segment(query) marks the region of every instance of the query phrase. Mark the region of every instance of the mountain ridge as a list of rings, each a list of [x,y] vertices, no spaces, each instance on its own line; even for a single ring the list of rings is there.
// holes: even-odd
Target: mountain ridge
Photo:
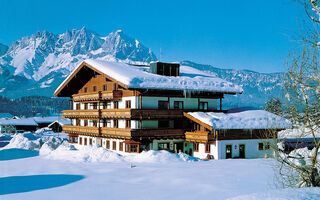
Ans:
[[[138,40],[127,35],[121,30],[117,30],[110,33],[106,36],[102,36],[84,27],[79,30],[73,29],[60,34],[55,34],[45,30],[41,32],[39,31],[29,36],[24,37],[12,43],[12,44],[0,58],[0,95],[10,98],[16,98],[35,95],[40,96],[52,96],[54,91],[71,71],[83,60],[88,58],[95,59],[136,64],[146,64],[157,59],[151,49],[146,47]],[[230,95],[225,95],[225,104],[229,106],[253,106],[260,107],[264,104],[266,100],[272,97],[282,97],[283,84],[284,73],[280,72],[276,73],[261,73],[250,70],[246,70],[224,69],[215,67],[211,65],[200,64],[190,61],[182,61],[181,64],[191,66],[207,73],[213,74],[226,80],[242,86],[244,90],[243,94],[234,96]]]

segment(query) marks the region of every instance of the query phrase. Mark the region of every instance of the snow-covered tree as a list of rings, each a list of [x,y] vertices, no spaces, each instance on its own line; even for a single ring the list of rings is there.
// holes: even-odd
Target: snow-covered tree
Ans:
[[[305,135],[312,135],[314,144],[314,147],[311,151],[306,148],[302,149],[297,149],[290,153],[285,153],[282,148],[281,144],[276,147],[276,158],[282,163],[284,167],[280,167],[282,176],[290,179],[286,179],[291,183],[294,183],[294,179],[298,181],[294,184],[299,187],[310,186],[320,186],[320,169],[319,154],[320,142],[317,138],[317,133],[319,133],[320,121],[320,62],[319,58],[320,54],[320,36],[319,32],[320,18],[320,11],[319,6],[320,0],[302,0],[301,2],[305,9],[309,20],[306,21],[304,28],[301,29],[301,33],[297,41],[297,45],[292,53],[290,53],[288,64],[288,76],[286,82],[286,97],[288,100],[287,107],[290,118],[294,120],[295,123],[303,124],[303,128],[299,129],[301,138]],[[288,173],[288,170],[293,172],[295,173]]]

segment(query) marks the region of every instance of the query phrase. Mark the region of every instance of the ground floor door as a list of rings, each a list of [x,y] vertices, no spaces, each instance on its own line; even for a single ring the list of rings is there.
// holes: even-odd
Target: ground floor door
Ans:
[[[174,143],[174,152],[176,153],[183,152],[183,143],[182,142],[180,143]]]
[[[239,147],[239,158],[245,158],[245,144],[240,144]]]
[[[226,159],[231,158],[232,158],[232,145],[226,145],[226,151],[225,149]]]

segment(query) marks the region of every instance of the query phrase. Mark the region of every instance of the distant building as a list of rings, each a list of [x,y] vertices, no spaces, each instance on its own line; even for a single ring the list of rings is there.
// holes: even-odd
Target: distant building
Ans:
[[[55,132],[62,132],[62,127],[65,125],[71,125],[71,120],[69,119],[64,118],[60,118],[60,119],[55,121],[48,125],[48,129],[49,128]]]
[[[284,122],[283,126],[275,126],[253,127],[248,123],[238,123],[242,117],[246,117],[243,112],[238,114],[225,113],[222,107],[223,95],[235,95],[243,92],[241,87],[227,81],[205,73],[191,67],[181,66],[176,63],[168,63],[152,62],[150,68],[143,66],[133,66],[122,63],[116,63],[93,60],[85,60],[66,78],[56,90],[54,95],[60,97],[70,97],[70,110],[63,111],[63,117],[71,119],[71,125],[63,125],[63,132],[68,133],[70,142],[80,145],[98,145],[122,154],[131,153],[138,153],[144,150],[166,150],[176,153],[183,152],[197,157],[218,159],[239,157],[248,158],[260,157],[271,152],[270,147],[271,143],[270,136],[262,137],[263,134],[272,128],[276,130],[291,126],[289,122],[282,118],[267,112],[257,111],[251,112],[252,115],[262,115],[257,118],[252,117],[251,121],[265,122],[273,118],[280,119]],[[222,128],[223,123],[233,124],[232,128],[228,127]],[[211,117],[205,119],[196,117],[207,114]],[[216,119],[220,119],[220,128],[215,123]],[[236,115],[239,121],[233,120]]]
[[[59,117],[55,116],[51,116],[47,117],[33,117],[34,121],[38,124],[38,128],[49,127],[47,126],[55,121],[59,120]]]
[[[0,133],[12,133],[30,131],[34,131],[38,128],[38,124],[31,118],[22,118],[20,119],[0,119]]]

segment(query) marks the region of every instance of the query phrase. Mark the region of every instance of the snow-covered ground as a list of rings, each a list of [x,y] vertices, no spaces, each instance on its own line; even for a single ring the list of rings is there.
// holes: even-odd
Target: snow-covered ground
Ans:
[[[66,141],[51,134],[42,132],[35,135],[27,134],[13,135],[9,144],[0,150],[0,195],[0,199],[21,199],[25,200],[32,199],[137,199],[199,199],[320,199],[320,188],[292,189],[280,189],[275,186],[275,175],[278,171],[274,169],[277,164],[273,159],[248,159],[220,160],[204,161],[182,154],[172,154],[165,151],[148,151],[137,155],[123,156],[99,147],[79,147],[71,145]]]

